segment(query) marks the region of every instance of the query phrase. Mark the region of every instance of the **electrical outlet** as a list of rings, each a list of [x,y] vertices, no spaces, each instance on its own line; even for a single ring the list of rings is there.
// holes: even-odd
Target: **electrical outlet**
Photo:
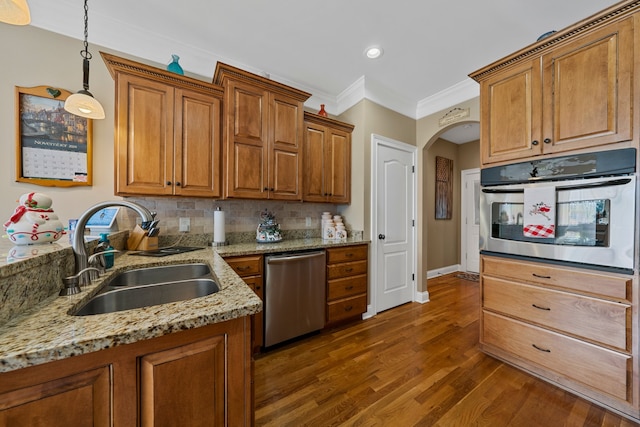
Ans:
[[[311,220],[312,221],[311,217],[306,217],[306,227],[310,227],[312,224]]]
[[[186,217],[182,217],[180,218],[179,219],[179,232],[189,232],[190,230],[190,218]]]

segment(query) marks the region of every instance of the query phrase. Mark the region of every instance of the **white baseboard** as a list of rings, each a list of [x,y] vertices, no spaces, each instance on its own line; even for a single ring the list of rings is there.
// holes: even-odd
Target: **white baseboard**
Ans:
[[[429,296],[429,292],[427,291],[423,291],[425,292],[418,292],[417,291],[416,296],[414,301],[420,303],[425,303],[430,301]]]
[[[365,320],[373,317],[378,313],[376,313],[371,305],[369,305],[367,306],[367,310],[366,312],[362,314],[362,320]]]
[[[435,277],[442,275],[453,273],[458,271],[462,271],[462,268],[460,264],[456,264],[458,265],[455,265],[444,267],[434,270],[429,270],[427,273],[427,279]]]

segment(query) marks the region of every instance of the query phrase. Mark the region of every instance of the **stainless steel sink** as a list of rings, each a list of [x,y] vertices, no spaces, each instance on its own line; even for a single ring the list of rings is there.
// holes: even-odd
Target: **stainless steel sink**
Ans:
[[[220,290],[218,284],[214,281],[209,268],[206,264],[183,264],[142,268],[126,271],[117,275],[107,282],[100,292],[77,310],[73,315],[78,316],[83,316],[115,312],[192,299],[213,294]]]
[[[73,315],[82,316],[108,313],[163,304],[173,302],[188,300],[212,294],[220,290],[215,280],[201,278],[139,286],[122,288],[99,294],[94,297]]]
[[[203,263],[192,263],[188,264],[180,264],[141,268],[126,271],[118,274],[108,281],[106,287],[115,287],[150,284],[210,276],[211,272],[208,265]]]

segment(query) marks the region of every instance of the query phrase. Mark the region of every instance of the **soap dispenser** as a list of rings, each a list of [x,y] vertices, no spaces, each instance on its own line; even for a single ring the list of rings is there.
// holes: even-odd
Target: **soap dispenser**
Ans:
[[[98,252],[111,251],[114,249],[111,245],[108,237],[108,233],[101,233],[100,236],[99,242],[95,250],[96,254]],[[105,268],[109,268],[113,267],[114,263],[114,256],[113,251],[102,255],[104,259],[105,263]]]

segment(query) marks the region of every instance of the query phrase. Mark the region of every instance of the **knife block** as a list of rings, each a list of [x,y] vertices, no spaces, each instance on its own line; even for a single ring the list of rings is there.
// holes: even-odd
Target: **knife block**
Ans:
[[[147,251],[152,250],[157,250],[159,246],[158,243],[158,237],[152,237],[144,236],[137,248],[137,250],[143,250]]]

